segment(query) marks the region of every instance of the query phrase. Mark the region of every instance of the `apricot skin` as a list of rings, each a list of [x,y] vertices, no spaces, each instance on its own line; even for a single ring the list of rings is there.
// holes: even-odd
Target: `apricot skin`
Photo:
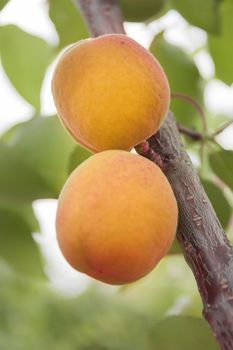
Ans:
[[[150,161],[138,155],[123,151],[111,150],[96,154],[87,160],[71,174],[64,187],[59,198],[56,221],[57,238],[61,251],[66,259],[75,269],[103,282],[111,284],[123,284],[135,281],[150,272],[154,267],[167,252],[175,236],[177,223],[177,204],[171,187],[160,168]]]
[[[79,42],[67,50],[60,59],[55,70],[52,82],[52,90],[54,99],[58,112],[63,123],[77,141],[93,151],[99,151],[111,149],[117,149],[128,150],[149,137],[158,130],[168,110],[170,101],[170,93],[167,79],[159,63],[149,52],[136,42],[124,35],[116,34],[109,34],[97,38],[84,40]]]

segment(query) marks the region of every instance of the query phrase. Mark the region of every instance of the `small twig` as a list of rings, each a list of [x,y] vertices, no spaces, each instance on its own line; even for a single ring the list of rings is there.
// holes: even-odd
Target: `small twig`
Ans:
[[[204,112],[202,108],[197,101],[190,96],[180,93],[171,93],[171,98],[178,98],[183,100],[189,103],[196,109],[199,114],[201,118],[202,122],[203,135],[206,135],[207,133],[207,126],[206,117]]]
[[[232,125],[233,125],[233,120],[228,122],[227,122],[213,133],[211,136],[214,137],[220,134],[221,133],[227,128]]]
[[[224,150],[224,149],[214,138],[211,138],[207,140],[210,141],[209,144],[210,148],[211,147],[213,151],[216,150],[216,145],[220,150]]]
[[[204,138],[203,134],[202,134],[199,132],[195,130],[188,128],[185,127],[180,124],[177,124],[177,125],[179,132],[189,137],[195,141],[199,141],[203,139]]]
[[[215,132],[205,136],[201,133],[193,129],[185,127],[182,125],[178,123],[177,122],[177,127],[180,133],[185,135],[192,139],[194,141],[200,141],[204,139],[207,141],[213,142],[214,143],[220,147],[221,147],[217,141],[215,139],[216,135],[217,136],[230,126],[233,125],[233,121],[230,121],[226,123],[221,127],[215,131]]]
[[[179,98],[184,100],[184,101],[188,102],[196,109],[200,116],[202,121],[202,127],[203,133],[201,138],[199,138],[200,144],[200,148],[199,152],[201,164],[203,164],[204,158],[204,151],[206,138],[207,132],[207,123],[205,114],[202,108],[197,101],[190,96],[180,93],[171,93],[171,97],[175,98]]]

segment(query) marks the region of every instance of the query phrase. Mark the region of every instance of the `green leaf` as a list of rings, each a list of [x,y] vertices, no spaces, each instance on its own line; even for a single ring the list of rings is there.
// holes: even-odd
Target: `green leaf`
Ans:
[[[166,41],[161,34],[155,37],[151,45],[150,50],[155,57],[159,60],[168,78],[170,86],[171,93],[181,93],[190,96],[196,100],[201,101],[201,79],[197,68],[193,60],[182,50]],[[193,118],[196,114],[194,107],[185,101],[172,98],[171,109],[174,113],[177,119],[183,124],[194,128],[199,122],[199,118]]]
[[[53,196],[57,197],[68,175],[68,167],[70,155],[75,147],[75,143],[62,126],[57,116],[53,116],[49,117],[42,117],[34,118],[27,122],[20,124],[14,133],[12,138],[8,142],[12,148],[16,149],[21,158],[25,160],[25,162],[43,181],[50,190]]]
[[[168,254],[173,254],[171,255],[176,254],[182,254],[182,250],[177,240],[178,239],[175,239],[172,244],[171,248],[169,249]]]
[[[224,229],[226,229],[229,223],[230,217],[231,219],[232,209],[229,204],[224,195],[222,190],[210,181],[202,179],[202,184],[212,204],[217,216],[219,219]]]
[[[166,2],[166,0],[134,0],[135,1],[129,0],[120,0],[119,3],[120,3],[120,7],[122,11],[124,19],[127,21],[138,22],[147,20],[152,17],[153,17],[160,12],[163,8]]]
[[[75,42],[81,39],[88,37],[88,33],[86,25],[84,20],[79,12],[77,7],[72,0],[49,0],[49,13],[50,17],[54,24],[58,33],[60,40],[60,47],[63,47],[67,45]]]
[[[232,192],[233,190],[233,175],[232,177],[233,171],[233,151],[227,150],[222,150],[217,152],[216,152],[209,155],[209,160],[211,167],[216,175],[227,185],[231,188]]]
[[[49,188],[41,178],[35,171],[35,170],[28,166],[25,160],[18,154],[17,149],[14,149],[0,142],[0,194],[1,202],[5,201],[9,203],[16,202],[23,202],[28,203],[35,199],[42,198],[54,198],[55,196],[54,192]]]
[[[9,0],[0,0],[0,10],[2,10],[4,6],[8,3]]]
[[[0,199],[0,210],[9,210],[15,214],[20,216],[27,224],[30,228],[32,232],[40,232],[40,228],[39,223],[35,215],[31,204],[23,204],[21,203],[20,205],[13,203],[2,202]]]
[[[32,277],[44,277],[41,258],[38,247],[32,237],[30,227],[24,219],[19,215],[14,212],[7,209],[0,208],[0,256],[7,261],[14,270],[25,275]]]
[[[76,169],[77,165],[78,166],[92,155],[92,153],[88,150],[79,145],[77,145],[73,151],[70,156],[68,168],[69,173]]]
[[[152,335],[154,348],[161,350],[201,350],[219,350],[216,340],[212,334],[207,322],[202,319],[196,317],[180,316],[174,316],[172,317],[168,317],[159,322],[155,327]]]
[[[48,187],[37,173],[31,168],[30,168],[22,157],[20,157],[16,149],[13,149],[7,146],[0,142],[0,184],[1,202],[3,201],[12,203],[13,202],[30,202],[35,199],[42,198],[54,198],[55,196],[54,192]]]
[[[229,85],[233,83],[233,71],[232,67],[233,57],[233,47],[232,43],[233,31],[233,20],[232,22],[233,14],[233,0],[226,0],[222,2],[220,8],[222,28],[221,29],[221,35],[215,36],[217,35],[209,35],[208,41],[209,45],[209,50],[212,56],[215,66],[217,79],[218,78],[222,80]]]
[[[185,314],[195,316],[201,316],[202,308],[200,297],[197,290],[193,276],[182,254],[177,255],[169,255],[163,258],[153,271],[145,277],[132,284],[123,287],[124,292],[122,295],[132,306],[147,316],[152,318],[158,321],[174,309],[181,314]],[[179,303],[181,298],[183,302]]]
[[[16,26],[12,25],[0,26],[0,51],[2,64],[9,78],[16,89],[28,102],[34,106],[36,110],[40,110],[40,93],[42,82],[44,78],[45,71],[52,58],[52,48],[42,39],[25,32]]]
[[[219,13],[218,8],[221,0],[195,0],[197,1],[189,0],[170,0],[176,10],[179,11],[182,16],[191,24],[212,33],[219,33]]]

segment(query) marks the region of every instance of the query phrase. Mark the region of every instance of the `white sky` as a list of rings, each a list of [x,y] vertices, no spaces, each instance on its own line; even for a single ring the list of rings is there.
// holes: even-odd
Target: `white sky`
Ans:
[[[155,34],[162,30],[166,29],[165,36],[167,40],[183,48],[192,55],[197,50],[194,58],[200,72],[205,79],[210,79],[204,94],[206,106],[210,112],[217,114],[220,113],[233,117],[233,85],[230,87],[219,81],[212,79],[214,75],[214,66],[210,57],[206,51],[202,50],[198,50],[207,40],[205,32],[199,29],[187,26],[187,23],[175,11],[171,11],[170,13],[158,21],[146,26],[142,24],[126,24],[126,28],[128,35],[147,47]],[[41,200],[34,203],[34,209],[42,227],[42,234],[39,240],[47,261],[47,271],[53,285],[64,293],[73,294],[85,287],[89,280],[88,278],[70,268],[61,255],[56,243],[54,223],[56,210],[56,200]],[[49,20],[46,0],[11,0],[0,14],[0,25],[12,23],[33,34],[38,35],[52,44],[56,44],[58,40],[57,34],[53,25]],[[0,111],[0,134],[12,125],[17,122],[29,119],[33,112],[32,108],[17,92],[11,84],[2,69],[0,67],[0,92],[1,96]],[[43,115],[55,113],[55,109],[51,93],[50,86],[52,73],[54,68],[54,63],[48,70],[43,85],[41,95],[42,111]],[[233,149],[233,127],[226,130],[219,139],[222,145],[227,148]]]

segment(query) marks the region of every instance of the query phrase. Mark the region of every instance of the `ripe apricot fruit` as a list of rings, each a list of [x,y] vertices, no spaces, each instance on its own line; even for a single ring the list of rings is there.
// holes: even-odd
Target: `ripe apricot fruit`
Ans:
[[[123,16],[126,21],[130,21],[137,22],[144,21],[154,16],[159,12],[160,12],[165,4],[166,0],[119,0],[120,6],[122,10]]]
[[[159,63],[149,52],[136,42],[124,35],[116,34],[109,34],[97,38],[84,40],[79,42],[67,50],[60,59],[55,70],[52,83],[52,90],[56,106],[63,123],[77,141],[93,151],[99,151],[111,149],[117,149],[128,150],[149,137],[158,130],[167,112],[170,101],[170,93],[167,79]]]
[[[120,150],[111,150],[98,153],[88,159],[77,168],[68,179],[59,198],[56,221],[57,239],[63,255],[75,269],[101,281],[112,284],[122,284],[132,282],[142,277],[152,270],[159,261],[167,252],[175,236],[177,223],[177,203],[170,185],[167,179],[158,166],[141,156]]]

